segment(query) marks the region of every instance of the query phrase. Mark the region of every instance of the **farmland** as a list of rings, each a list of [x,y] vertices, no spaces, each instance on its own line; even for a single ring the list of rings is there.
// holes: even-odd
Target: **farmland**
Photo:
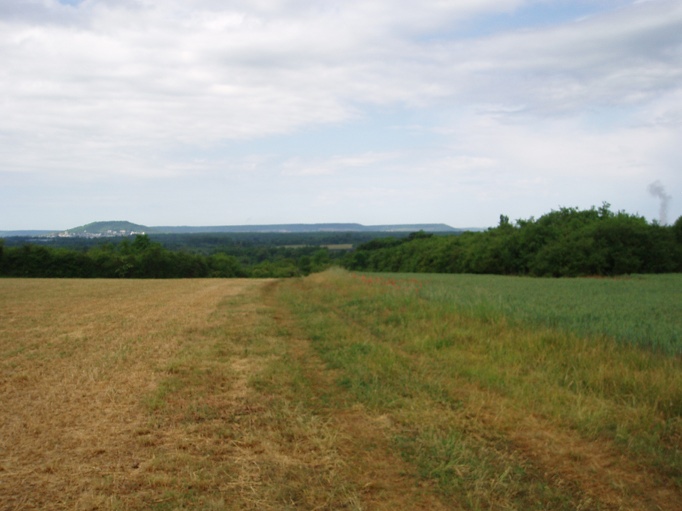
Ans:
[[[682,388],[680,275],[598,279],[551,280],[461,275],[356,274],[334,270],[300,279],[80,280],[0,279],[0,508],[5,509],[486,509],[674,509],[682,499]]]

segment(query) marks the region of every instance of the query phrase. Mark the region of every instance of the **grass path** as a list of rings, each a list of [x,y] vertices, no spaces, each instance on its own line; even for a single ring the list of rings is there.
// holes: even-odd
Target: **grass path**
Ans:
[[[676,478],[629,454],[607,438],[587,436],[550,413],[531,410],[512,393],[479,383],[446,357],[450,344],[425,349],[390,333],[419,337],[394,311],[367,311],[368,323],[353,312],[357,298],[327,274],[298,281],[238,280],[114,281],[4,279],[0,287],[0,509],[211,510],[385,510],[536,509],[675,510],[682,497]],[[359,298],[381,297],[382,289],[371,289]],[[347,299],[351,310],[338,305]]]
[[[273,306],[279,331],[284,333],[287,340],[287,353],[282,365],[278,364],[276,371],[281,376],[297,375],[292,385],[297,391],[291,398],[305,404],[306,408],[325,420],[334,433],[336,454],[342,462],[343,477],[354,491],[353,500],[349,507],[355,509],[367,509],[386,510],[402,509],[439,511],[448,509],[457,510],[462,508],[454,501],[447,503],[435,494],[433,484],[420,480],[415,467],[407,463],[392,448],[390,443],[393,427],[391,419],[386,415],[378,415],[367,410],[362,404],[344,401],[348,396],[338,388],[336,381],[338,375],[328,369],[312,347],[309,339],[304,336],[287,309],[282,307],[273,295],[273,286],[266,292],[265,301]],[[276,377],[269,382],[270,387],[277,387],[280,383]],[[343,507],[330,502],[329,509],[339,509]]]

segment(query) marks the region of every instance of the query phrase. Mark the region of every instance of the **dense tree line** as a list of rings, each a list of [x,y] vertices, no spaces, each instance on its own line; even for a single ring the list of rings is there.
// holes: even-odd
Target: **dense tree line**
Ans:
[[[358,245],[377,238],[393,236],[406,236],[410,233],[372,232],[319,232],[291,233],[287,232],[219,233],[146,233],[150,240],[161,244],[164,248],[175,251],[183,251],[208,255],[218,252],[224,252],[242,259],[249,259],[256,248],[267,248],[270,252],[274,249],[322,247],[330,245]],[[118,238],[53,237],[18,236],[5,238],[5,247],[21,246],[27,244],[38,244],[54,248],[66,248],[78,250],[88,249],[102,244],[107,241],[121,240]],[[244,260],[245,265],[249,262]]]
[[[80,249],[51,247],[37,244],[26,243],[20,246],[5,246],[0,239],[0,275],[10,277],[105,278],[163,278],[246,277],[289,277],[303,275],[326,268],[331,263],[328,250],[312,247],[304,247],[299,250],[261,247],[253,249],[246,259],[222,252],[216,252],[206,255],[182,250],[176,251],[167,249],[146,235],[137,235],[132,242],[126,239],[118,243],[104,243]]]
[[[281,232],[245,233],[166,233],[149,235],[152,240],[160,243],[165,247],[172,250],[186,250],[206,254],[221,251],[241,258],[250,256],[255,248],[266,248],[270,251],[290,247],[320,247],[328,245],[358,245],[380,237],[394,236],[396,233],[380,232],[313,232],[299,233]],[[404,233],[405,237],[410,233]]]
[[[116,243],[70,239],[65,246],[0,240],[0,276],[23,277],[136,278],[265,277],[293,277],[319,271],[338,261],[350,270],[403,272],[474,273],[545,276],[616,275],[634,273],[682,272],[682,216],[670,227],[647,222],[643,217],[622,212],[613,213],[605,203],[602,207],[585,210],[562,208],[535,219],[511,221],[502,214],[498,226],[483,232],[466,232],[460,235],[437,235],[421,232],[399,237],[387,236],[384,232],[372,239],[366,238],[353,252],[333,251],[317,246],[296,244],[312,240],[308,234],[294,239],[283,234],[227,236],[219,234],[171,235],[159,241],[145,234]],[[359,241],[350,233],[314,234],[315,241]]]
[[[370,271],[464,273],[546,276],[616,275],[636,273],[682,272],[682,216],[670,227],[647,222],[643,217],[622,212],[613,213],[607,203],[601,207],[584,210],[573,208],[561,208],[537,219],[521,220],[511,223],[508,217],[502,215],[498,226],[483,232],[471,232],[456,236],[440,237],[418,232],[405,239],[379,239],[360,245],[356,251],[346,257],[344,264],[348,269]]]

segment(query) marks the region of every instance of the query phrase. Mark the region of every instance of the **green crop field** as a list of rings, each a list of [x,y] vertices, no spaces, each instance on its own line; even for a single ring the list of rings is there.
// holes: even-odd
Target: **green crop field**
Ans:
[[[403,274],[392,277],[420,283],[420,297],[432,303],[454,308],[482,317],[503,317],[512,322],[554,327],[580,335],[604,335],[622,342],[672,354],[682,354],[682,274],[656,275],[643,275],[615,278],[554,279],[519,277],[464,275],[415,275],[407,276]]]

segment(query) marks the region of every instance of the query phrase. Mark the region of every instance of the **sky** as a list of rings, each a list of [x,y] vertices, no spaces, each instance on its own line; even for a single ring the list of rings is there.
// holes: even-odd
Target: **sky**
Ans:
[[[682,1],[676,0],[70,0],[0,0],[0,230],[65,229],[95,221],[126,220],[145,225],[243,225],[296,223],[355,222],[364,224],[445,223],[455,227],[492,227],[503,214],[513,220],[535,218],[561,207],[591,208],[603,205],[671,225],[682,213]]]

